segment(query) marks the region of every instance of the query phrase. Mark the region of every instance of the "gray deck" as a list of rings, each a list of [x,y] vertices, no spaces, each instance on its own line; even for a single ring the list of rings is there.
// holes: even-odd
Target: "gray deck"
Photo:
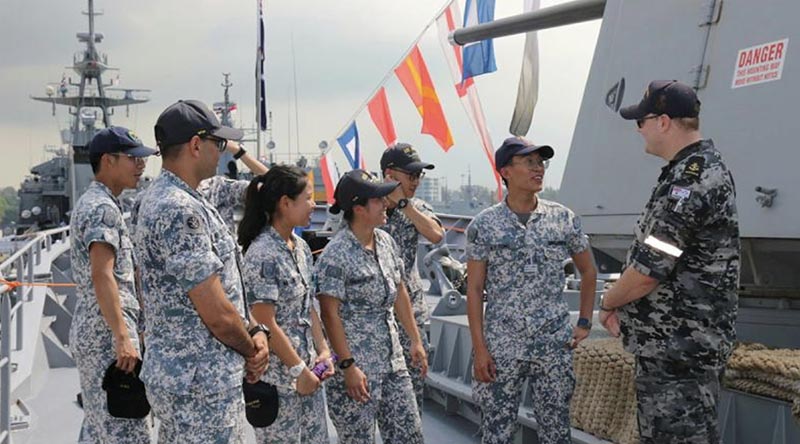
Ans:
[[[51,369],[47,381],[42,389],[28,404],[32,412],[31,425],[30,429],[13,432],[14,444],[35,444],[39,443],[58,444],[71,444],[77,442],[83,413],[76,403],[76,395],[79,391],[78,375],[76,368],[64,368],[60,369]],[[427,402],[424,407],[423,426],[426,442],[434,444],[466,444],[479,442],[477,425],[459,416],[447,415],[439,405],[433,402]],[[248,430],[248,443],[256,443],[252,431]],[[330,443],[336,443],[335,430],[329,423],[332,438]]]

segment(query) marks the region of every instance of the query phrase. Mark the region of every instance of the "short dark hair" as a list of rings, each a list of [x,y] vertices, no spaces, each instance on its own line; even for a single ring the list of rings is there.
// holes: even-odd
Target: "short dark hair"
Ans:
[[[103,155],[102,153],[100,154],[90,154],[89,159],[93,174],[97,175],[100,169],[100,162]]]
[[[171,145],[167,146],[163,146],[159,147],[161,157],[164,159],[174,159],[178,154],[185,143],[183,144]]]

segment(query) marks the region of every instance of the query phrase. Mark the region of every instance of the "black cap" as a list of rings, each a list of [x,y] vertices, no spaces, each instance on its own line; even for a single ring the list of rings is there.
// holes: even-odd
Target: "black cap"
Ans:
[[[363,170],[359,169],[355,169],[348,172],[340,179],[336,187],[334,194],[335,203],[331,206],[329,210],[332,214],[336,214],[343,210],[350,210],[358,200],[365,199],[383,197],[389,194],[401,184],[398,182],[381,182],[378,178]]]
[[[700,109],[700,103],[694,89],[687,85],[675,80],[657,80],[650,83],[641,101],[637,104],[622,108],[619,112],[624,119],[631,120],[640,119],[650,114],[660,115],[664,114],[672,118],[689,117],[698,117]]]
[[[381,158],[380,163],[381,171],[388,169],[395,169],[412,173],[421,171],[423,169],[433,169],[435,166],[429,163],[422,162],[416,150],[409,143],[397,143],[388,147],[384,152]]]
[[[502,145],[495,151],[495,167],[497,171],[511,162],[512,156],[525,155],[537,151],[544,160],[551,159],[554,155],[554,151],[551,146],[545,145],[538,146],[524,138],[515,136],[505,139]]]
[[[277,417],[279,409],[279,396],[275,386],[261,381],[251,384],[244,380],[242,385],[245,404],[246,417],[249,423],[255,427],[267,427],[271,425]]]
[[[111,126],[96,133],[88,145],[90,155],[97,155],[109,153],[124,153],[136,157],[147,157],[158,153],[158,150],[145,146],[135,133],[123,127]]]
[[[108,413],[112,416],[119,418],[144,418],[150,411],[150,405],[146,397],[145,386],[138,376],[141,369],[142,361],[138,360],[133,373],[127,373],[121,370],[116,367],[116,361],[112,362],[105,372],[101,387],[106,391]]]
[[[203,136],[210,135],[218,138],[230,140],[240,140],[243,136],[243,131],[221,125],[216,115],[202,102],[195,100],[180,100],[164,110],[159,117],[155,126],[155,138],[159,147],[178,145],[188,142],[195,135]]]

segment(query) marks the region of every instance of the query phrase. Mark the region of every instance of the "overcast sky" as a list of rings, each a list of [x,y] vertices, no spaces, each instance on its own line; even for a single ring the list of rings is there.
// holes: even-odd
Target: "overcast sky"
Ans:
[[[267,46],[267,88],[277,159],[285,160],[298,150],[316,157],[320,140],[332,141],[445,2],[426,0],[348,0],[336,2],[317,0],[291,1],[265,0]],[[117,109],[112,123],[134,129],[148,145],[154,143],[152,127],[160,111],[180,98],[197,98],[207,103],[222,100],[222,72],[231,72],[231,98],[239,103],[239,119],[244,127],[254,127],[254,63],[256,39],[256,0],[142,0],[122,2],[95,0],[95,8],[105,13],[96,19],[96,30],[106,36],[99,49],[108,55],[110,65],[119,69],[120,87],[152,89],[149,103],[132,108],[128,119],[123,108]],[[52,117],[50,105],[30,100],[29,95],[43,95],[48,82],[59,82],[63,72],[77,81],[78,77],[70,68],[73,54],[82,49],[74,34],[88,29],[87,18],[79,12],[87,9],[86,0],[5,0],[0,20],[0,118],[1,149],[0,186],[17,186],[30,167],[44,160],[44,145],[59,145],[59,129],[67,127],[69,115],[61,106]],[[547,185],[559,186],[600,25],[598,20],[540,32],[540,95],[529,139],[554,146],[557,154],[548,173]],[[493,185],[493,179],[485,157],[455,93],[434,25],[423,35],[420,45],[454,136],[455,145],[445,154],[430,136],[419,134],[421,119],[394,75],[385,84],[399,139],[414,144],[424,159],[438,165],[432,175],[446,177],[449,187],[457,187],[467,179],[463,175],[471,168],[473,184]],[[498,72],[478,78],[476,82],[495,147],[506,137],[516,95],[524,35],[494,40]],[[384,145],[365,110],[357,118],[362,147],[368,166],[375,170]],[[523,0],[497,2],[496,18],[522,13]],[[297,105],[294,101],[291,45],[294,40],[297,83]],[[147,169],[155,174],[161,162],[152,159]],[[564,1],[541,0],[543,8]],[[104,79],[107,83],[117,72],[109,71]],[[294,121],[296,105],[299,125]]]

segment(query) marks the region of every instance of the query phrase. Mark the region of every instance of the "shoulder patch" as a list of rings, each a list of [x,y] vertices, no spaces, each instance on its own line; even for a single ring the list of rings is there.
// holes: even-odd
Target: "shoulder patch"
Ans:
[[[690,189],[674,185],[672,185],[669,193],[669,197],[674,200],[683,200],[688,199],[691,195],[692,191]]]
[[[689,177],[695,179],[699,178],[704,170],[705,164],[705,160],[703,157],[695,156],[688,159],[686,167],[684,168],[683,175],[685,177]]]
[[[477,236],[477,228],[473,226],[469,226],[467,229],[467,241],[469,242],[473,242],[476,240]]]
[[[202,225],[200,218],[193,214],[189,214],[184,216],[184,224],[187,229],[194,232],[198,232],[201,231]]]
[[[573,229],[576,231],[580,231],[582,227],[582,225],[580,217],[576,216],[574,216],[573,219]]]
[[[276,277],[277,273],[276,267],[274,262],[270,261],[266,261],[262,263],[261,270],[261,277],[266,279],[270,279]]]
[[[102,215],[101,219],[103,224],[109,227],[113,228],[116,222],[116,218],[112,210],[108,208],[101,208]]]
[[[331,266],[327,266],[324,270],[324,275],[331,278],[338,279],[342,279],[343,277],[343,272],[342,268],[338,266],[330,265]]]

